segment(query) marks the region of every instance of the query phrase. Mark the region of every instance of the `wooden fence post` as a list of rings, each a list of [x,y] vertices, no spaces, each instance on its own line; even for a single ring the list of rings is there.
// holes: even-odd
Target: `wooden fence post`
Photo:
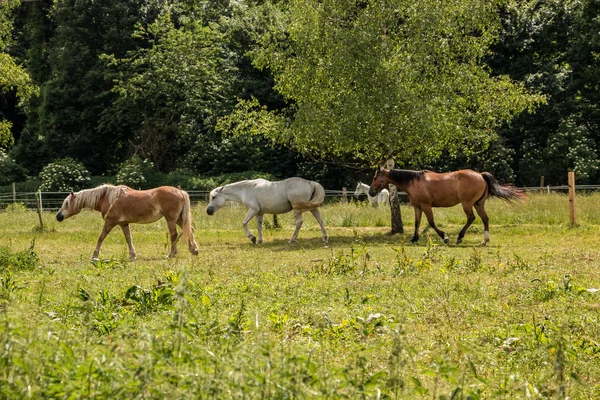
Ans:
[[[37,205],[37,211],[39,219],[41,231],[43,231],[44,230],[42,214],[42,204],[41,191],[39,191],[35,193],[35,194]]]
[[[12,184],[12,191],[13,199],[13,203],[16,203],[16,185],[14,181]]]
[[[342,187],[342,199],[341,197],[342,203],[346,203],[348,202],[347,197],[347,191],[346,187]]]
[[[576,211],[575,188],[575,176],[573,171],[568,171],[568,184],[569,192],[568,199],[569,197],[570,214],[570,222],[571,226],[574,226],[576,222]]]
[[[544,187],[544,176],[541,176],[540,181],[540,191],[543,191]]]

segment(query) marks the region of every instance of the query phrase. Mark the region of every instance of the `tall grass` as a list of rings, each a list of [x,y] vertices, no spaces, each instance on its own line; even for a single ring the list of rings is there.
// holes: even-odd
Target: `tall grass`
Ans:
[[[326,205],[322,211],[331,239],[327,247],[321,243],[318,225],[308,213],[297,244],[287,245],[295,223],[291,215],[279,216],[280,229],[266,228],[264,245],[252,245],[241,229],[244,207],[225,208],[209,218],[202,204],[194,206],[194,227],[201,254],[194,258],[181,245],[179,257],[167,261],[168,245],[165,221],[131,227],[139,260],[128,262],[127,247],[119,229],[106,238],[100,263],[89,262],[103,221],[98,213],[84,212],[59,224],[52,214],[43,214],[46,230],[40,233],[34,212],[0,212],[0,243],[5,259],[18,259],[17,254],[28,254],[32,267],[0,270],[0,398],[301,398],[597,398],[600,394],[598,299],[600,285],[597,195],[577,196],[579,226],[569,228],[567,196],[532,194],[526,203],[512,207],[494,199],[488,203],[492,240],[486,248],[477,246],[483,235],[480,221],[475,222],[460,246],[446,245],[429,229],[418,244],[408,244],[404,235],[386,236],[390,210],[343,204]],[[438,224],[454,239],[465,220],[460,208],[433,210]],[[402,211],[407,230],[412,231],[412,209],[403,206]]]

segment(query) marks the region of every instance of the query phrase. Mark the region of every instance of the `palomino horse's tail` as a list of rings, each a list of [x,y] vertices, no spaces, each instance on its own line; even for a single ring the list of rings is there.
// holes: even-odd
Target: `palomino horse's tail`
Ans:
[[[198,247],[193,234],[192,223],[191,207],[189,194],[181,189],[180,191],[184,198],[184,202],[182,212],[180,216],[181,221],[182,233],[182,238],[184,242],[188,244],[189,251],[194,255],[198,254]]]
[[[514,205],[513,200],[524,200],[527,196],[523,191],[510,184],[500,184],[491,173],[487,172],[482,172],[481,175],[485,180],[487,184],[488,188],[489,196],[493,197],[497,197],[502,199]]]
[[[325,198],[325,191],[322,185],[317,182],[313,181],[308,181],[312,188],[312,194],[311,199],[307,202],[295,202],[292,204],[293,210],[302,212],[314,210],[318,207],[324,202]]]

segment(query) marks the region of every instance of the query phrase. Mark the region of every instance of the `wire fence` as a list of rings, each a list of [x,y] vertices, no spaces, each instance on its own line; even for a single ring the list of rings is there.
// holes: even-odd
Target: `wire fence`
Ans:
[[[28,192],[0,193],[0,209],[5,209],[9,204],[16,203],[22,204],[28,208],[37,209],[37,204],[36,194],[40,197],[42,211],[54,211],[58,210],[69,192],[39,192]],[[343,190],[325,190],[326,196],[326,202],[332,202],[344,200],[351,200],[354,196],[354,192],[348,189]],[[530,192],[542,192],[546,193],[557,192],[564,192],[568,191],[568,185],[560,185],[558,186],[532,187],[522,187],[520,189]],[[192,203],[208,202],[209,191],[201,190],[187,190],[190,196]],[[576,185],[575,190],[587,192],[600,190],[600,185]],[[398,192],[402,197],[407,195],[403,192]]]

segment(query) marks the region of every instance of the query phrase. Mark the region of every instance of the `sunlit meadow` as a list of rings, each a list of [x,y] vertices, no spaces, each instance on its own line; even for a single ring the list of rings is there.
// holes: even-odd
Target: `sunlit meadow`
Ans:
[[[487,247],[479,247],[484,231],[478,218],[459,247],[453,244],[465,218],[460,207],[433,210],[438,226],[449,234],[451,242],[447,246],[428,228],[417,245],[406,242],[413,230],[413,209],[402,207],[406,235],[389,236],[389,208],[377,209],[364,205],[331,203],[321,208],[330,239],[324,246],[315,220],[308,212],[297,243],[288,245],[294,222],[292,214],[278,216],[280,227],[274,229],[272,216],[265,216],[264,245],[253,245],[243,234],[244,207],[225,207],[209,218],[202,203],[194,206],[194,227],[201,254],[195,258],[181,245],[178,257],[169,261],[166,222],[131,226],[138,259],[130,263],[121,229],[115,229],[104,242],[99,263],[89,262],[103,223],[100,214],[88,210],[59,224],[49,212],[43,215],[45,229],[41,232],[37,213],[12,207],[0,213],[0,398],[399,398],[596,398],[600,396],[600,216],[600,195],[577,196],[577,226],[570,227],[567,196],[559,194],[531,194],[527,201],[513,207],[496,199],[486,203],[491,225],[491,240]]]

